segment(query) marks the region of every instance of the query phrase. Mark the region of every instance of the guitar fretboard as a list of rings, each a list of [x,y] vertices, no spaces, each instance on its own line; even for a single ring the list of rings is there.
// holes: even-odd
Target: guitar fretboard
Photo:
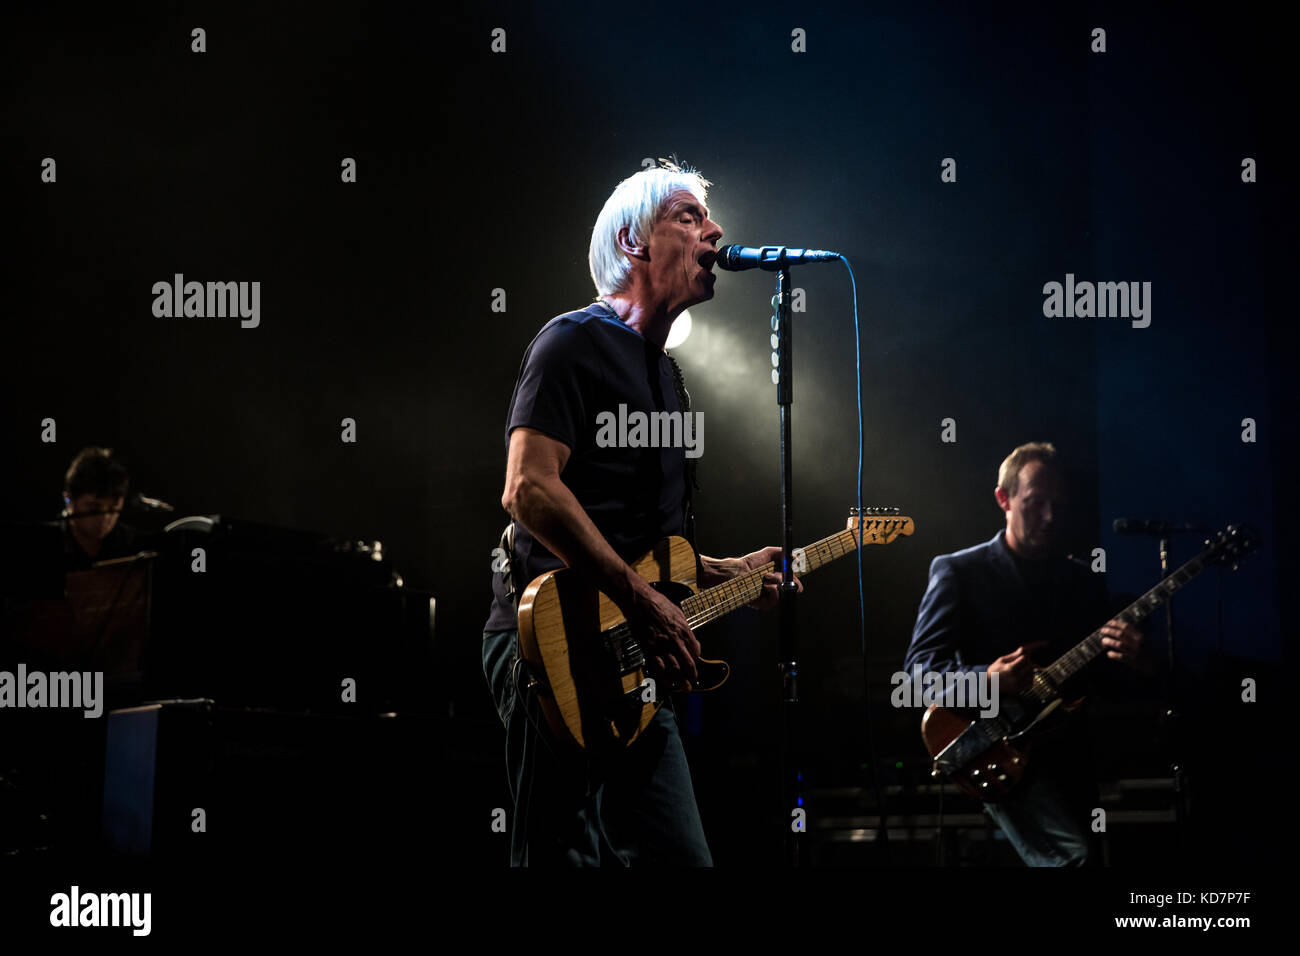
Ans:
[[[776,570],[775,562],[769,562],[761,567],[729,579],[688,598],[680,604],[690,627],[695,629],[756,600],[762,593],[764,576]],[[857,546],[857,531],[849,529],[829,536],[803,548],[804,563],[796,574],[806,574],[840,557],[853,552]],[[862,518],[862,538],[864,545],[888,540],[902,531],[909,518]]]
[[[688,624],[693,630],[756,600],[763,593],[763,576],[776,570],[776,562],[769,562],[760,567],[736,576],[687,598],[680,604]],[[827,537],[796,551],[793,556],[795,574],[803,575],[856,550],[860,533],[855,527]],[[864,516],[859,520],[862,545],[888,544],[901,535],[912,535],[913,529],[912,518],[896,515],[892,517]],[[621,674],[645,664],[644,653],[633,636],[630,624],[625,619],[604,632],[607,645],[618,661]]]
[[[1132,624],[1139,624],[1203,570],[1215,548],[1210,546],[1176,570],[1114,617]],[[1102,635],[1098,628],[1045,669],[1046,675],[1057,688],[1103,652]],[[1051,693],[1050,689],[1036,684],[1027,695],[1038,698]]]

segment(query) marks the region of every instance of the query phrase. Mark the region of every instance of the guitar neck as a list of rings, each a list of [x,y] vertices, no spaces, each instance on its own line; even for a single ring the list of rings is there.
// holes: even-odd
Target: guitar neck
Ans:
[[[1208,548],[1176,570],[1114,617],[1135,625],[1142,623],[1163,603],[1168,600],[1207,566],[1210,549]],[[1102,635],[1098,628],[1045,669],[1048,676],[1058,687],[1103,652]]]
[[[762,593],[764,576],[776,570],[775,562],[769,562],[760,567],[736,576],[687,598],[681,605],[689,626],[693,629],[700,627],[756,600]],[[855,530],[845,530],[822,539],[798,551],[803,560],[794,559],[796,574],[804,575],[856,550],[859,533]],[[864,528],[862,532],[864,543],[872,543],[873,539],[879,540],[882,532]],[[909,519],[877,519],[891,524],[896,521],[900,530]],[[866,518],[863,523],[870,525],[874,519]]]

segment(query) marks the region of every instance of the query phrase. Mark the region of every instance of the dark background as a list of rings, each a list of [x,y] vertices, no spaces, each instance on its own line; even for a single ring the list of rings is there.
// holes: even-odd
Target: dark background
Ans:
[[[880,14],[855,7],[745,5],[745,12],[492,6],[423,10],[171,8],[167,13],[9,11],[4,38],[3,167],[8,228],[1,491],[13,520],[55,517],[65,468],[83,445],[111,445],[127,460],[135,490],[201,512],[381,542],[407,584],[438,595],[438,674],[430,674],[427,711],[493,725],[478,655],[501,512],[505,412],[522,351],[544,322],[593,298],[586,260],[592,222],[612,188],[647,158],[675,154],[715,182],[708,202],[728,241],[836,248],[854,263],[861,320],[866,504],[895,505],[917,522],[914,537],[865,553],[867,674],[880,779],[910,785],[925,776],[915,713],[888,708],[889,674],[900,668],[931,557],[987,540],[1003,523],[992,493],[1000,460],[1023,441],[1053,440],[1075,474],[1073,549],[1106,548],[1111,593],[1140,593],[1158,578],[1155,542],[1112,535],[1115,516],[1257,526],[1263,549],[1236,574],[1207,573],[1177,599],[1184,686],[1195,711],[1234,728],[1259,726],[1238,701],[1243,676],[1265,683],[1282,657],[1279,497],[1286,493],[1282,403],[1291,383],[1280,278],[1291,267],[1291,198],[1273,129],[1294,111],[1266,19],[1097,5],[979,11],[924,5]],[[738,555],[778,541],[775,390],[769,382],[768,276],[724,274],[677,355],[707,427],[698,506],[701,550]],[[685,712],[701,804],[719,864],[773,862],[780,830],[772,747],[778,721],[775,621],[744,610],[701,636],[734,665],[732,682]],[[837,265],[795,271],[808,311],[796,317],[795,538],[806,543],[841,527],[855,496],[856,445],[852,302],[847,273]],[[856,788],[870,782],[854,563],[844,560],[809,578],[801,615],[809,785]],[[242,330],[237,319],[155,319],[151,286],[179,271],[190,281],[261,281],[261,327]],[[1076,279],[1152,282],[1153,320],[1044,318],[1042,285]],[[1158,777],[1168,763],[1145,708],[1101,724],[1104,772]],[[1210,814],[1236,820],[1261,784],[1250,756]],[[1214,845],[1219,856],[1251,862],[1267,852],[1251,827]],[[1108,53],[1089,53],[1092,27],[1107,28]],[[1259,183],[1240,182],[1245,156],[1259,161]],[[207,53],[190,53],[192,27],[207,29]],[[507,53],[490,53],[491,29],[507,29]],[[340,183],[342,158],[357,159],[358,182]],[[57,159],[58,184],[39,181],[45,156]],[[359,441],[340,442],[341,418],[357,420]],[[957,159],[957,183],[939,181],[942,158]],[[792,28],[807,30],[807,54],[790,52]],[[57,420],[57,444],[40,442],[43,418]],[[957,420],[957,443],[940,442],[945,417]],[[1244,417],[1258,422],[1255,444],[1240,441]],[[1197,549],[1191,537],[1175,544],[1179,564]],[[490,310],[495,288],[506,290],[507,312]]]

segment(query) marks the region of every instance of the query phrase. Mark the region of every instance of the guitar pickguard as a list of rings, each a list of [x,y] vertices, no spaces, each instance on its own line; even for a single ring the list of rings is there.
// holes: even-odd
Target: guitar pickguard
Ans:
[[[963,719],[959,712],[937,707],[928,712],[921,730],[934,759],[934,773],[946,776],[961,789],[980,800],[997,801],[1004,798],[1015,786],[1023,774],[1031,744],[1044,739],[1063,723],[1062,716],[1073,710],[1077,703],[1066,703],[1056,697],[1043,707],[1037,701],[1008,696],[1002,701],[999,716],[989,718]]]
[[[952,774],[971,764],[980,756],[1000,743],[1019,735],[1032,725],[1032,717],[1026,705],[1016,697],[1001,701],[1000,713],[995,717],[976,719],[941,751],[934,755],[934,767],[946,774]]]
[[[728,679],[731,667],[724,661],[701,658],[696,661],[697,678],[690,692],[696,693],[714,690]],[[680,581],[650,581],[652,588],[663,594],[679,606],[695,592],[687,585]],[[667,688],[664,693],[679,693],[677,688]]]

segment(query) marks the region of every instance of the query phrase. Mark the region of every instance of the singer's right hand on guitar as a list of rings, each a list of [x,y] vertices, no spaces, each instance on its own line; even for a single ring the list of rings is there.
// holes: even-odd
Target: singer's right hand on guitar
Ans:
[[[638,640],[642,645],[653,676],[664,681],[671,690],[690,691],[697,678],[696,661],[699,657],[701,649],[680,607],[647,584],[636,589],[628,619]]]

